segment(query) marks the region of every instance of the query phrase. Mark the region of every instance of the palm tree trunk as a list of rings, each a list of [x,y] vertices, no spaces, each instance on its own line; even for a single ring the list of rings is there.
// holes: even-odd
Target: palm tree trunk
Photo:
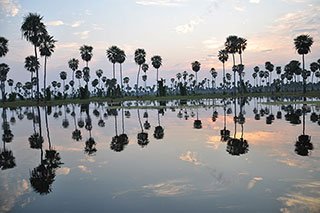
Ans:
[[[234,94],[236,94],[236,79],[235,70],[234,73]],[[233,68],[235,65],[235,58],[234,53],[232,54],[233,58]]]
[[[137,87],[136,92],[138,95],[139,83],[139,78],[141,66],[140,64],[139,67],[137,77]]]
[[[49,132],[50,134],[49,130],[48,121],[47,111],[47,107],[45,107],[45,119],[47,134],[48,142],[49,146],[49,150],[51,150],[51,144],[50,136]]]
[[[143,128],[140,115],[139,109],[137,109],[138,117],[139,122],[142,133],[143,132]]]
[[[114,116],[115,122],[115,129],[116,137],[118,135],[117,130],[117,116],[116,115]]]
[[[121,92],[122,94],[123,86],[123,80],[122,69],[122,65],[120,62],[120,80],[121,88]]]
[[[37,65],[36,69],[36,73],[37,83],[37,94],[36,97],[38,103],[39,101],[39,70]],[[37,54],[36,44],[35,46],[34,44],[34,48],[36,61],[38,61]]]
[[[160,95],[159,88],[159,83],[158,79],[159,81],[158,74],[158,68],[157,70],[156,79],[157,87],[157,91],[158,95]]]
[[[113,77],[115,80],[115,63],[113,63]]]
[[[124,112],[123,105],[121,111],[122,109],[122,134],[124,134]]]
[[[303,80],[303,92],[305,95],[306,91],[306,80],[304,76],[305,74],[306,76],[305,69],[305,61],[304,54],[302,54],[302,60],[303,64],[302,62],[303,66],[302,74]]]
[[[223,61],[223,92],[225,92],[225,83],[226,79],[225,74],[225,64]]]
[[[44,65],[44,86],[43,87],[45,93],[46,87],[46,70],[47,60],[47,56],[45,56]]]

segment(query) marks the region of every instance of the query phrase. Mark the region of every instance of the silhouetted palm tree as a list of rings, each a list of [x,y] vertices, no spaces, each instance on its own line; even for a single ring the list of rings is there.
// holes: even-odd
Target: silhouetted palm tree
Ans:
[[[73,58],[69,60],[68,63],[69,68],[72,70],[72,81],[73,83],[71,83],[72,85],[71,84],[72,88],[72,94],[74,95],[74,74],[77,69],[78,69],[79,61],[78,59]]]
[[[113,64],[113,78],[115,78],[115,63],[117,63],[118,57],[118,56],[120,49],[116,46],[113,46],[109,47],[106,51],[107,57],[109,61]]]
[[[0,37],[0,57],[4,57],[8,52],[9,51],[8,46],[8,40],[6,38],[2,37]]]
[[[215,68],[211,68],[210,71],[210,73],[212,77],[212,88],[216,87],[215,86],[215,81],[217,80],[215,80],[217,76],[217,72],[216,72]]]
[[[145,61],[146,53],[144,49],[138,49],[136,50],[135,51],[135,61],[137,65],[138,63],[139,67],[137,77],[137,91],[136,91],[138,95],[139,83],[139,78],[141,67],[141,65],[145,63],[146,59]]]
[[[31,73],[31,83],[33,78],[33,73],[37,71],[39,69],[40,65],[39,61],[38,60],[35,56],[29,56],[25,58],[25,63],[24,67]],[[37,83],[38,82],[38,78],[36,78]],[[32,93],[33,95],[33,92]]]
[[[218,59],[222,62],[223,66],[223,88],[225,91],[225,85],[226,81],[225,77],[226,79],[225,72],[225,63],[228,59],[228,53],[226,49],[222,49],[224,50],[219,50],[218,55]]]
[[[195,73],[196,77],[196,85],[197,83],[197,74],[200,70],[201,66],[200,62],[196,61],[195,61],[191,63],[192,69]]]
[[[310,52],[312,51],[310,49],[313,43],[313,38],[309,35],[298,35],[294,40],[295,49],[296,49],[299,55],[302,55],[302,71],[304,75],[303,76],[303,92],[306,93],[306,76],[305,71],[306,73],[305,66],[305,60],[304,56]]]
[[[41,36],[41,40],[39,48],[40,54],[40,56],[44,56],[44,86],[43,88],[45,91],[46,87],[46,77],[47,71],[46,73],[47,65],[47,58],[51,56],[54,51],[56,40],[54,40],[53,36],[47,35],[49,34],[45,34]]]
[[[161,126],[160,121],[160,111],[159,109],[157,113],[158,119],[158,126],[155,127],[154,134],[153,134],[156,139],[163,139],[164,135],[164,128]]]
[[[26,16],[25,16],[22,24],[21,29],[23,36],[27,41],[31,42],[34,47],[34,53],[35,61],[38,61],[37,51],[37,47],[39,47],[41,43],[41,38],[43,38],[43,36],[47,34],[46,26],[45,25],[42,21],[43,17],[35,13],[30,13]],[[35,69],[37,81],[37,94],[36,96],[38,102],[39,100],[39,96],[40,92],[39,85],[39,71],[38,73],[39,68],[40,67],[36,66],[36,71]]]
[[[124,51],[124,50],[119,49],[117,56],[117,61],[120,65],[120,80],[121,90],[123,90],[123,76],[122,69],[122,65],[125,61],[126,59],[126,55]]]
[[[81,46],[79,50],[80,50],[80,54],[83,61],[84,60],[86,63],[86,67],[88,67],[88,63],[91,59],[93,55],[92,50],[93,52],[93,48],[92,46],[84,45],[82,46]]]
[[[7,75],[10,70],[9,66],[7,64],[3,63],[1,63],[0,66],[0,81],[1,85],[2,101],[4,102],[6,100],[5,89],[5,83],[7,79]]]
[[[145,147],[149,142],[148,137],[148,133],[146,132],[144,132],[141,120],[139,109],[137,109],[138,117],[139,125],[140,123],[141,132],[137,134],[138,143],[141,147]]]
[[[67,73],[65,71],[61,71],[60,74],[60,79],[63,80],[63,91],[65,91],[65,81],[67,78]]]
[[[228,53],[231,54],[232,54],[233,62],[233,67],[235,67],[235,53],[239,52],[238,51],[239,45],[238,46],[239,39],[238,37],[234,35],[229,35],[231,36],[227,37],[225,44],[225,48]],[[234,72],[234,91],[236,94],[236,80],[235,69]]]
[[[159,90],[159,85],[158,81],[159,81],[158,69],[160,68],[162,64],[162,60],[161,56],[157,55],[153,56],[151,59],[152,65],[157,71],[156,77],[157,89],[158,90]],[[158,91],[158,95],[159,93],[159,91]]]

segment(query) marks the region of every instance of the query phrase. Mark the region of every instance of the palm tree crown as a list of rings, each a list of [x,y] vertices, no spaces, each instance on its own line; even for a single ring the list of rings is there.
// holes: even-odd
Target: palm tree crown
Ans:
[[[22,34],[23,32],[23,37],[28,41],[30,41],[33,45],[38,47],[39,46],[41,41],[41,37],[47,33],[46,27],[42,21],[43,17],[38,14],[34,13],[29,13],[28,15],[24,17],[24,20],[22,25],[21,28]]]
[[[117,57],[120,50],[121,49],[116,46],[112,46],[108,48],[106,52],[108,60],[113,64],[115,64],[117,61],[118,57]]]
[[[78,59],[73,58],[69,60],[68,63],[69,68],[73,71],[76,71],[78,69],[79,61]]]
[[[54,51],[55,45],[56,40],[54,40],[53,36],[51,36],[47,34],[41,36],[39,48],[40,52],[40,55],[43,56],[50,57]]]
[[[151,58],[152,64],[155,69],[159,69],[162,64],[162,60],[161,56],[157,55],[156,55]]]
[[[231,36],[227,37],[225,44],[225,48],[228,53],[233,54],[237,53],[238,51],[238,46],[239,48],[238,42],[239,44],[239,39],[238,37],[234,35],[229,35]]]
[[[223,63],[225,63],[228,59],[228,53],[226,49],[222,49],[224,50],[220,50],[218,53],[218,59]]]
[[[80,53],[82,60],[86,61],[88,67],[88,63],[91,59],[93,55],[92,50],[93,52],[93,48],[92,46],[84,45],[80,47]]]
[[[8,51],[8,40],[6,38],[2,37],[0,37],[0,57],[2,57],[6,55]]]
[[[141,64],[145,63],[146,59],[145,61],[146,53],[144,49],[138,49],[135,51],[135,56],[134,58],[135,62],[139,65],[143,65]]]
[[[294,40],[295,49],[297,50],[298,54],[302,55],[303,54],[307,54],[312,51],[310,49],[313,43],[313,38],[309,35],[298,35]]]
[[[197,73],[200,69],[201,64],[199,63],[201,62],[195,61],[191,63],[192,67],[192,70]]]

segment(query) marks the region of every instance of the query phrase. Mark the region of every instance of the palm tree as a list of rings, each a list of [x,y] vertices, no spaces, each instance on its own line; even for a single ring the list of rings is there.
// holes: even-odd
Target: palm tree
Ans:
[[[311,79],[312,85],[314,83],[313,80],[314,80],[314,76],[316,72],[320,67],[320,65],[316,62],[312,62],[310,65],[310,69],[312,73],[312,81]]]
[[[239,54],[240,58],[240,64],[244,64],[242,62],[242,54],[245,49],[246,49],[247,43],[247,39],[240,37],[238,37],[237,46],[237,50]]]
[[[139,76],[141,68],[141,65],[145,63],[146,59],[145,61],[146,53],[144,49],[140,49],[140,48],[136,50],[135,51],[135,58],[134,58],[137,65],[138,63],[139,67],[137,77],[137,91],[136,91],[138,94],[139,82]]]
[[[31,73],[31,80],[30,78],[31,82],[33,78],[33,73],[37,71],[35,70],[38,70],[40,66],[38,59],[34,56],[29,56],[25,58],[25,63],[24,67]],[[38,78],[36,78],[36,83],[38,83]],[[33,90],[32,93],[33,95]]]
[[[306,72],[305,67],[305,60],[304,55],[312,51],[310,49],[313,43],[313,38],[309,35],[298,35],[294,40],[295,49],[296,49],[299,55],[302,55],[302,70],[304,74]],[[306,93],[306,79],[303,75],[303,92]]]
[[[270,74],[269,77],[269,83],[271,84],[272,82],[272,73],[274,69],[274,65],[269,61],[268,61],[266,62],[265,63],[265,68],[269,73]],[[271,90],[271,85],[270,86],[269,84],[269,86]]]
[[[37,62],[38,60],[37,51],[37,47],[39,47],[41,43],[41,38],[43,38],[43,36],[47,34],[46,26],[45,25],[42,21],[43,17],[35,13],[29,13],[28,15],[24,17],[24,20],[22,24],[21,29],[23,36],[27,41],[31,42],[34,47],[35,58]],[[36,66],[36,71],[35,69],[37,81],[37,101],[39,101],[39,75],[38,71],[40,67]]]
[[[237,54],[239,45],[238,46],[239,39],[238,37],[234,35],[229,35],[231,36],[227,37],[225,44],[225,48],[228,53],[231,54],[232,54],[233,62],[233,67],[235,67],[235,54],[236,52]],[[236,71],[234,68],[234,91],[236,94],[236,78],[235,71]]]
[[[212,88],[216,87],[215,86],[215,80],[217,76],[217,72],[216,72],[215,68],[211,68],[210,71],[210,73],[212,77]]]
[[[159,90],[159,85],[158,81],[159,81],[158,73],[158,69],[160,68],[162,64],[162,60],[161,56],[157,55],[156,55],[152,57],[151,60],[153,66],[157,71],[156,77],[157,89]],[[157,92],[159,93],[159,91]]]
[[[147,77],[146,73],[149,68],[149,65],[145,63],[144,64],[143,63],[141,67],[144,73],[143,77],[142,75],[143,80],[145,83],[145,90],[146,88],[146,83]]]
[[[49,34],[43,34],[45,35],[41,36],[41,42],[39,47],[40,55],[45,57],[44,60],[44,86],[43,88],[45,92],[46,86],[46,74],[47,62],[47,58],[51,56],[54,51],[55,45],[56,40],[54,40],[53,36],[47,35]]]
[[[228,59],[228,53],[226,49],[222,49],[224,50],[219,50],[218,55],[218,59],[222,62],[223,66],[223,89],[225,89],[225,81],[226,83],[225,74],[225,63]]]
[[[200,62],[196,61],[195,61],[191,63],[192,69],[195,73],[196,77],[196,84],[197,82],[197,76],[198,70],[199,72],[201,67],[199,66],[201,66]]]
[[[3,103],[6,99],[5,91],[5,87],[4,83],[6,82],[7,78],[7,73],[8,73],[10,69],[8,65],[4,63],[1,63],[0,66],[0,79],[1,85],[2,99]]]
[[[0,37],[0,57],[3,57],[7,54],[8,50],[8,40],[6,38],[2,37]]]
[[[117,46],[113,46],[109,47],[106,51],[107,57],[109,61],[113,64],[113,78],[115,78],[115,63],[117,63],[118,55],[118,54],[120,50]]]
[[[78,59],[73,58],[69,60],[68,63],[69,68],[72,70],[72,78],[71,82],[73,83],[71,83],[72,89],[72,93],[74,96],[74,74],[77,69],[78,69],[79,61]]]
[[[92,50],[93,52],[93,48],[92,46],[84,45],[82,46],[81,46],[79,50],[80,50],[80,53],[82,60],[86,61],[86,67],[88,67],[88,63],[91,59],[93,55]]]
[[[65,71],[61,71],[60,74],[60,79],[63,80],[63,89],[65,92],[65,81],[67,78],[67,73]]]
[[[126,59],[126,55],[124,51],[124,50],[119,49],[117,56],[117,61],[120,65],[120,77],[121,91],[123,88],[123,76],[122,69],[122,65]]]

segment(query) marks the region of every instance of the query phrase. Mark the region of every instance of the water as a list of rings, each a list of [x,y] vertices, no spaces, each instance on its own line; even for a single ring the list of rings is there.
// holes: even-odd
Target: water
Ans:
[[[24,108],[13,110],[2,110],[2,116],[7,135],[6,141],[10,141],[9,128],[14,137],[10,143],[3,143],[2,152],[11,150],[14,160],[2,161],[0,176],[0,212],[195,212],[320,212],[320,166],[319,142],[320,137],[318,120],[319,108],[313,105],[304,106],[298,103],[282,106],[265,105],[266,99],[254,99],[242,105],[241,101],[203,100],[180,105],[180,100],[161,104],[161,110],[156,108],[160,103],[139,103],[139,109],[134,107],[137,103],[126,103],[124,108],[110,110],[106,105],[91,104],[88,108],[72,105],[48,108]],[[230,131],[230,137],[223,141],[221,137],[221,130],[225,127]],[[310,142],[297,142],[304,130],[304,135],[312,136]],[[40,127],[43,138],[42,146],[30,137],[40,135]],[[140,134],[139,143],[136,135],[142,131],[148,134],[148,140],[144,140],[145,134]],[[145,120],[149,122],[151,127],[148,131],[144,129]],[[80,130],[82,139],[77,138],[76,129]],[[201,129],[199,123],[194,126],[194,120],[201,120]],[[281,119],[277,117],[277,111],[281,111]],[[30,140],[34,146],[39,149],[30,148]],[[313,113],[314,123],[309,119]],[[46,150],[51,150],[51,159]],[[266,116],[269,120],[273,124],[267,124]],[[154,137],[155,127],[159,130]],[[237,117],[235,124],[234,120],[235,113]],[[239,140],[229,140],[234,137]]]

